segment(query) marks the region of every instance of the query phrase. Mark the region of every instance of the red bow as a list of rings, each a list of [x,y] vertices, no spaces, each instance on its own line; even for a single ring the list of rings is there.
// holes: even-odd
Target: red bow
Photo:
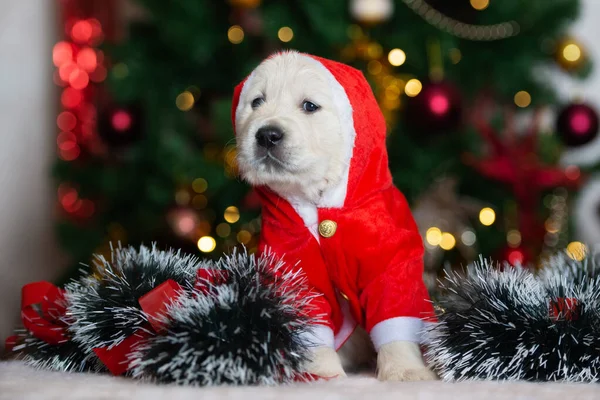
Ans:
[[[555,321],[573,321],[578,319],[580,315],[581,310],[579,301],[575,298],[557,298],[550,301],[550,311],[549,309],[550,318]]]
[[[173,280],[169,279],[138,299],[141,308],[148,317],[148,321],[150,325],[139,329],[116,346],[109,347],[95,348],[94,352],[110,371],[114,375],[121,375],[129,369],[129,356],[135,348],[143,341],[156,334],[161,334],[165,332],[168,321],[166,317],[169,306],[174,303],[183,292],[183,287]],[[226,282],[227,275],[223,271],[211,269],[198,269],[195,288],[206,295],[210,289],[211,285],[219,285]]]
[[[64,296],[64,290],[59,288],[48,282],[43,281],[31,283],[22,287],[21,313],[22,321],[25,328],[35,337],[51,345],[57,345],[67,342],[69,338],[67,331],[67,323],[63,320],[66,312],[66,302]],[[17,342],[17,336],[11,336],[6,341],[5,346],[8,351],[12,351]]]

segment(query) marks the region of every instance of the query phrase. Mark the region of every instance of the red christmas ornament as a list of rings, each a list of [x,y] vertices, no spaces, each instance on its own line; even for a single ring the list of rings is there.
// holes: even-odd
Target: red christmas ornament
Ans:
[[[462,102],[460,94],[457,88],[448,82],[426,83],[420,93],[416,96],[408,99],[407,104],[405,118],[408,125],[416,131],[430,134],[433,133],[441,133],[455,130],[460,124],[462,120]]]
[[[506,122],[506,128],[502,135],[497,133],[484,118],[482,110],[476,110],[474,122],[478,132],[490,147],[489,156],[482,158],[477,158],[471,154],[467,154],[464,159],[466,163],[476,169],[482,176],[508,185],[514,194],[518,207],[519,230],[526,246],[536,246],[542,241],[545,232],[543,222],[537,217],[537,210],[542,192],[548,189],[559,187],[576,187],[580,182],[581,174],[573,174],[561,167],[543,164],[536,153],[537,145],[539,112],[536,114],[528,132],[519,139],[514,129],[513,118],[510,114]]]
[[[559,114],[556,123],[556,128],[558,135],[566,145],[575,147],[585,145],[594,139],[598,135],[599,123],[599,119],[595,110],[590,106],[586,104],[572,104],[565,107]]]

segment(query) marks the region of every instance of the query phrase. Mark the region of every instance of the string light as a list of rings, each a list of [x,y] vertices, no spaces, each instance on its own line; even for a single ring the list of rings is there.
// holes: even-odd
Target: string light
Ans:
[[[240,217],[239,209],[238,208],[234,206],[229,206],[231,207],[227,207],[224,213],[224,220],[230,223],[235,223],[239,221]]]
[[[227,34],[228,36],[228,40],[233,44],[237,44],[241,43],[244,39],[244,32],[240,25],[235,25],[230,27]]]
[[[212,252],[216,247],[216,242],[214,238],[210,236],[203,236],[198,240],[197,245],[200,251],[207,253]]]
[[[427,230],[426,235],[426,239],[427,243],[433,246],[438,246],[440,243],[442,239],[442,233],[440,229],[436,227],[432,227]]]
[[[194,97],[192,93],[188,91],[183,92],[177,96],[176,101],[176,105],[179,110],[184,111],[188,111],[192,109],[194,105],[195,101]]]
[[[525,108],[529,106],[531,103],[531,95],[526,91],[520,91],[515,94],[514,98],[514,102],[517,106],[521,108]]]
[[[406,55],[404,51],[398,48],[396,48],[391,50],[388,54],[388,60],[391,65],[396,66],[400,66],[404,64],[406,60]]]
[[[252,236],[251,233],[245,230],[241,230],[237,235],[237,239],[239,243],[243,244],[247,244],[251,240]]]
[[[517,22],[512,21],[491,25],[480,25],[468,24],[449,17],[441,13],[423,0],[402,0],[406,5],[427,22],[438,29],[446,32],[457,37],[475,41],[493,41],[515,36],[519,33],[520,27]]]
[[[495,211],[488,207],[484,207],[486,208],[481,209],[479,215],[479,219],[481,223],[485,226],[489,226],[493,224],[495,222],[496,216]]]
[[[563,48],[562,53],[563,56],[565,60],[570,62],[574,62],[578,61],[581,57],[581,53],[582,53],[580,48],[577,44],[573,43],[569,43]]]
[[[448,251],[454,248],[456,244],[456,240],[453,235],[447,232],[443,232],[445,233],[442,233],[440,244],[439,244],[442,249]]]
[[[379,61],[375,60],[371,60],[367,65],[367,69],[370,74],[375,75],[379,74],[382,70],[382,65]]]
[[[204,209],[208,205],[208,201],[207,197],[201,194],[200,194],[193,196],[192,202],[192,206],[197,209]]]
[[[231,228],[229,224],[225,223],[220,223],[222,224],[217,225],[216,230],[217,235],[223,238],[228,237],[231,233]]]
[[[112,69],[113,76],[118,79],[123,79],[128,76],[129,72],[129,70],[128,66],[124,63],[117,63],[119,64],[115,64],[115,65]]]
[[[289,27],[285,26],[278,30],[278,39],[285,43],[289,42],[293,39],[294,35],[294,34],[293,30]]]
[[[383,52],[383,49],[381,45],[375,42],[371,42],[367,47],[367,57],[372,59],[376,59],[380,58]]]
[[[489,6],[489,0],[470,0],[470,3],[473,8],[479,11],[481,11],[485,9]]]
[[[587,248],[583,243],[576,241],[572,242],[567,245],[567,255],[574,260],[578,261],[582,261],[585,257],[587,252]]]
[[[507,232],[507,235],[506,240],[510,247],[516,247],[520,246],[521,242],[522,239],[521,234],[518,230],[511,230]]]
[[[417,79],[410,79],[406,84],[404,89],[407,96],[411,97],[415,97],[416,96],[421,92],[422,88],[422,83]]]
[[[462,57],[462,54],[460,50],[456,48],[452,48],[449,52],[449,57],[452,64],[457,64],[461,61]]]
[[[196,178],[192,183],[192,189],[197,193],[203,193],[207,190],[208,186],[208,183],[205,179],[201,178]]]
[[[467,246],[471,246],[475,244],[476,240],[476,236],[474,232],[470,230],[465,230],[461,235],[461,241]]]

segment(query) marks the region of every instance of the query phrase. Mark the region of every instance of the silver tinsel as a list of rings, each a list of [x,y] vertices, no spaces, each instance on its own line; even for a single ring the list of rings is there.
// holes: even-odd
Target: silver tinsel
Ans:
[[[536,274],[526,269],[497,265],[483,260],[471,266],[465,275],[454,272],[448,273],[443,284],[445,294],[440,300],[439,306],[443,311],[439,317],[439,323],[428,331],[429,346],[426,356],[434,368],[445,381],[457,381],[473,379],[588,382],[600,382],[600,278],[594,257],[588,255],[583,261],[576,261],[563,253],[549,261],[542,273]],[[567,301],[573,304],[570,309],[561,309],[558,314],[550,312],[553,305]]]

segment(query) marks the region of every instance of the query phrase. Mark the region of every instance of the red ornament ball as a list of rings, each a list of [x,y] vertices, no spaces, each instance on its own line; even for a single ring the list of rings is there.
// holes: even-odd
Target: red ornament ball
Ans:
[[[560,111],[556,123],[556,130],[560,138],[566,145],[575,147],[584,145],[590,142],[598,135],[599,123],[598,115],[592,107],[586,104],[570,104]]]
[[[462,101],[460,93],[456,87],[448,82],[426,83],[419,94],[408,99],[406,109],[405,119],[408,126],[419,133],[442,133],[454,130],[458,128],[462,121]]]

